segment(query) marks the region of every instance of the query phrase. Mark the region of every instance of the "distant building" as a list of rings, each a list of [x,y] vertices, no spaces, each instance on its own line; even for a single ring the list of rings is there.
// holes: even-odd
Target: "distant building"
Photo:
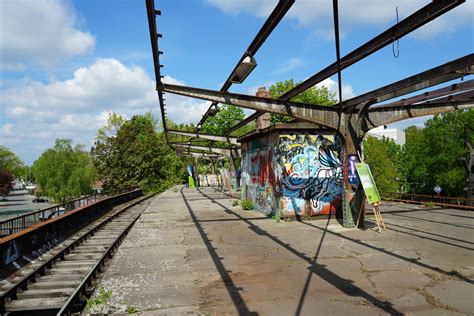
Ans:
[[[373,136],[380,139],[385,136],[387,138],[393,139],[398,145],[404,145],[405,143],[405,132],[399,130],[395,128],[384,128],[384,126],[381,126],[376,128],[369,131],[367,135]]]

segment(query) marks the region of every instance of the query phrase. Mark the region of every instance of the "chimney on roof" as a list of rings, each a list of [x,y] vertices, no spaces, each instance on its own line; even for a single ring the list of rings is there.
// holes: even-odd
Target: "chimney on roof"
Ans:
[[[271,124],[270,119],[270,113],[266,113],[257,118],[256,123],[256,130],[268,128]],[[271,98],[270,93],[270,91],[267,91],[265,87],[259,87],[257,92],[256,95],[258,97]]]

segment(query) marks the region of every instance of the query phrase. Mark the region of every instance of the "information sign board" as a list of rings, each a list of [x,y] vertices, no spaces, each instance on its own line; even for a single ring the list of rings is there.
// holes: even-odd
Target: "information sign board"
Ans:
[[[355,165],[361,182],[365,193],[369,203],[371,204],[380,202],[380,196],[377,189],[376,185],[368,165],[364,163],[356,163]]]

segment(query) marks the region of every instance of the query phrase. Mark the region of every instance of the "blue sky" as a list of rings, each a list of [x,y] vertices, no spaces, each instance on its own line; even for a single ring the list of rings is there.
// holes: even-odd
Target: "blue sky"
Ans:
[[[80,0],[74,1],[44,0],[1,0],[0,5],[0,144],[9,147],[29,165],[46,149],[52,146],[56,138],[70,138],[88,148],[92,145],[97,130],[106,123],[108,113],[116,112],[127,117],[149,111],[159,114],[154,82],[153,68],[144,0]],[[158,29],[163,36],[159,43],[167,82],[218,90],[277,2],[272,0],[156,0],[156,7],[164,12],[157,20]],[[473,0],[464,4],[400,40],[400,58],[393,58],[391,45],[343,72],[343,98],[349,98],[473,52]],[[332,32],[332,0],[297,0],[290,11],[255,56],[258,66],[242,85],[232,85],[231,92],[254,94],[258,86],[267,86],[284,79],[303,80],[335,60],[334,36]],[[342,56],[397,22],[394,8],[398,6],[400,20],[430,2],[426,0],[340,0],[341,46]],[[167,94],[167,111],[172,119],[178,122],[197,122],[209,103]],[[334,91],[338,91],[334,76],[322,83]],[[417,120],[396,125],[402,128],[408,124],[422,124],[423,120]]]

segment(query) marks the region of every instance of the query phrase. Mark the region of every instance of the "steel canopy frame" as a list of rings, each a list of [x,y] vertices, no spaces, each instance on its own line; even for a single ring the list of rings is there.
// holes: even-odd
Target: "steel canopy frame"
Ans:
[[[393,26],[341,58],[340,63],[340,69],[341,71],[395,41],[445,13],[462,4],[466,0],[459,0],[455,1],[449,0],[438,0],[430,3]],[[337,73],[338,69],[338,63],[336,61],[300,84],[278,98],[284,100],[289,100],[293,97],[319,83]],[[252,114],[255,119],[264,114],[266,112],[261,112]],[[229,134],[238,128],[231,127],[231,132],[227,131],[226,134]]]
[[[231,81],[237,69],[244,59],[248,56],[254,56],[258,50],[291,7],[294,4],[295,0],[280,0],[259,31],[236,65],[223,85],[220,91],[225,92],[229,89],[232,84]],[[212,109],[217,106],[218,102],[213,102],[208,109],[196,126],[196,129],[198,129],[212,113]]]
[[[165,120],[162,93],[166,92],[215,102],[212,104],[225,103],[258,111],[225,132],[224,137],[266,112],[287,115],[338,131],[345,143],[343,158],[344,174],[347,174],[347,158],[352,155],[357,156],[360,152],[360,145],[366,132],[374,127],[410,118],[460,109],[474,108],[473,80],[459,83],[390,103],[377,106],[379,103],[470,75],[474,74],[474,54],[470,54],[420,73],[339,103],[340,107],[327,107],[289,101],[295,96],[336,73],[340,76],[341,71],[434,19],[463,3],[466,0],[435,0],[351,52],[342,58],[337,54],[336,62],[317,73],[277,99],[264,98],[221,91],[168,84],[162,83],[159,71],[158,46],[153,44],[156,39],[156,24],[149,22],[152,44],[154,52],[155,74],[157,78],[157,87],[163,120]],[[352,228],[355,222],[352,216],[352,208],[361,209],[363,199],[356,198],[364,194],[360,185],[352,186],[345,176],[343,195],[344,226]],[[233,157],[236,148],[222,148],[185,144],[175,144],[189,150],[205,150]],[[148,19],[154,18],[154,5],[148,5],[155,0],[147,0]],[[333,0],[335,30],[338,26],[337,0]],[[346,222],[346,217],[354,222]]]

